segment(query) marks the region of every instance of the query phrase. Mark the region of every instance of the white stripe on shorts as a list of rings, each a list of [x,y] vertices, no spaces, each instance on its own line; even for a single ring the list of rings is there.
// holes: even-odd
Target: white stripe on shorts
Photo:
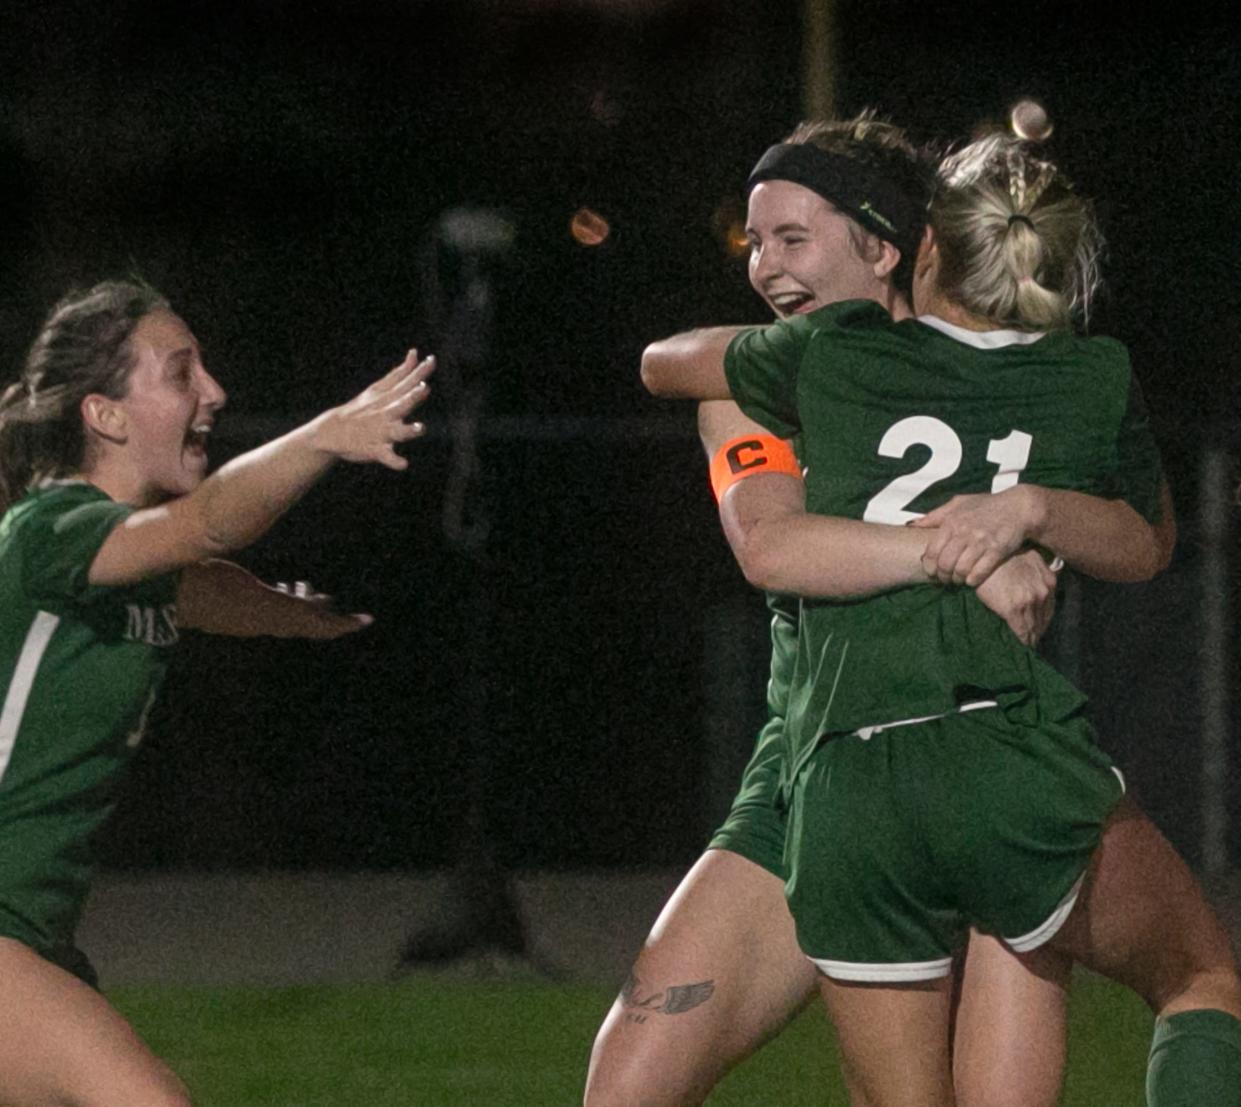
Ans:
[[[985,708],[998,707],[997,701],[976,701],[959,706],[955,711],[936,714],[922,717],[906,719],[858,728],[854,733],[865,741],[885,730],[903,726],[914,725],[947,717],[953,714],[958,714]]]
[[[1052,938],[1062,926],[1075,905],[1081,889],[1085,873],[1083,872],[1049,917],[1036,928],[1024,935],[1013,938],[1003,938],[1004,942],[1017,953],[1029,952],[1044,944]]]
[[[862,982],[910,982],[937,979],[949,974],[951,967],[951,958],[936,959],[931,961],[903,963],[859,963],[807,957],[828,977],[836,980]]]

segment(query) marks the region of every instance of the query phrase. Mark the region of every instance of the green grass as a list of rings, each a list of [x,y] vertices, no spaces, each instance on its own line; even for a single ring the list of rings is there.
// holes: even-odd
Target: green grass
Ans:
[[[525,982],[484,983],[427,975],[394,985],[310,986],[283,989],[134,987],[109,993],[141,1034],[187,1081],[200,1107],[533,1107],[578,1104],[590,1043],[612,997],[601,989]],[[1140,1002],[1106,982],[1086,976],[1075,983],[1071,1008],[1070,1057],[1063,1107],[1129,1107],[1143,1101],[1143,1072],[1152,1019]],[[710,1101],[712,1107],[804,1107],[844,1103],[833,1039],[820,1012],[812,1009],[756,1057],[730,1075]]]

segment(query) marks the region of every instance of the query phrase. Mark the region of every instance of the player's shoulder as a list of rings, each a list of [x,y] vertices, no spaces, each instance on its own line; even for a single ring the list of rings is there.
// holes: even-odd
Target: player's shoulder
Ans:
[[[1081,399],[1091,396],[1111,404],[1125,404],[1135,384],[1130,353],[1126,345],[1113,337],[1062,332],[1043,339],[1061,363]]]
[[[38,542],[62,528],[62,522],[98,518],[100,522],[117,522],[132,510],[126,505],[115,502],[104,492],[88,482],[77,479],[43,481],[33,488],[7,511],[0,525],[0,534],[10,541],[23,539],[29,535]]]
[[[790,327],[802,329],[810,333],[828,331],[863,331],[892,328],[894,324],[889,312],[876,301],[865,299],[840,301],[820,307],[811,312],[793,316],[786,321]]]
[[[11,507],[6,517],[20,523],[57,516],[91,504],[110,505],[116,508],[122,508],[99,488],[82,479],[50,479],[37,484]]]
[[[1065,333],[1057,337],[1066,344],[1076,358],[1094,368],[1125,373],[1130,371],[1131,363],[1130,354],[1126,345],[1113,337],[1102,335],[1085,335],[1073,333]]]

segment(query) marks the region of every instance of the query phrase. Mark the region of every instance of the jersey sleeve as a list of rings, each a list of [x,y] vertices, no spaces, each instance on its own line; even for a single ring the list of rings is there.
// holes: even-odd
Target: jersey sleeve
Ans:
[[[1150,427],[1148,411],[1137,379],[1130,373],[1126,406],[1119,425],[1116,445],[1117,467],[1113,477],[1110,493],[1113,497],[1125,500],[1149,522],[1158,522],[1160,514],[1160,491],[1163,475],[1159,451]]]
[[[741,331],[732,341],[726,351],[724,369],[732,396],[745,414],[780,437],[792,437],[801,428],[797,407],[798,371],[812,332],[803,316],[768,326]]]
[[[101,546],[113,529],[132,512],[132,507],[106,499],[69,505],[51,499],[24,518],[21,530],[24,587],[31,599],[45,603],[86,600],[94,590],[88,580],[90,567]]]

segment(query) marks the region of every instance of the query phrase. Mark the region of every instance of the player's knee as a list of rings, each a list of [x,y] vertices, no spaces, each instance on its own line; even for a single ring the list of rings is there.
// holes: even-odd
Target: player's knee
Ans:
[[[1059,1082],[1055,1082],[1055,1086],[1042,1089],[1033,1089],[1028,1086],[1019,1086],[1010,1081],[1000,1088],[988,1083],[980,1088],[956,1088],[956,1107],[1054,1107],[1059,1101]]]
[[[700,1094],[682,1086],[684,1073],[679,1073],[660,1058],[648,1056],[621,1035],[615,1035],[613,1027],[605,1025],[596,1040],[592,1053],[583,1100],[584,1107],[695,1107],[705,1099],[705,1090]]]
[[[1205,1009],[1220,1010],[1241,1019],[1241,980],[1231,962],[1200,967],[1166,983],[1151,1005],[1158,1015],[1166,1015],[1184,1010]]]
[[[620,1107],[625,1104],[640,1102],[632,1098],[626,1077],[633,1073],[635,1066],[626,1062],[624,1051],[613,1039],[610,1023],[605,1023],[595,1041],[592,1051],[583,1100],[583,1107]]]
[[[191,1096],[185,1085],[171,1070],[163,1066],[144,1075],[141,1079],[124,1088],[112,1087],[93,1092],[89,1095],[73,1100],[73,1107],[193,1107]]]

